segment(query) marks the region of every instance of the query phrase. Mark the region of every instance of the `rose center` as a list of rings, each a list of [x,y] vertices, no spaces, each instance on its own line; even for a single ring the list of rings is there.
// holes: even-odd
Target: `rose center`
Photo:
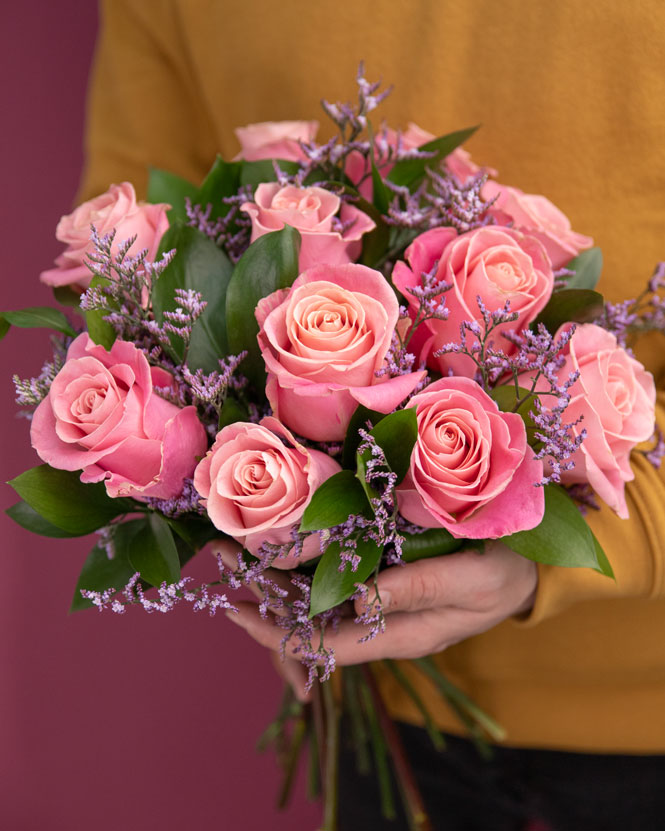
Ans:
[[[501,291],[505,293],[514,293],[520,290],[526,284],[527,280],[525,273],[519,266],[505,262],[499,263],[487,266],[487,275],[490,281]]]

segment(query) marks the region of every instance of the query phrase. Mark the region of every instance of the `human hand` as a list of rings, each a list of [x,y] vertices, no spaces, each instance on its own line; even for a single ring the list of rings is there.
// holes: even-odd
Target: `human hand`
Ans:
[[[334,649],[337,665],[346,665],[390,658],[401,659],[416,658],[435,653],[471,636],[486,631],[510,616],[528,611],[533,604],[538,580],[536,564],[517,554],[499,541],[488,541],[482,554],[471,550],[388,568],[379,574],[377,583],[386,618],[386,631],[367,643],[358,642],[367,629],[348,619],[341,622],[337,632],[326,631],[324,639],[325,647]],[[227,614],[257,641],[275,652],[279,650],[285,632],[268,619],[261,618],[254,603],[240,602],[237,613]],[[362,611],[362,603],[356,600],[356,612]],[[293,654],[287,644],[286,656],[292,659]]]

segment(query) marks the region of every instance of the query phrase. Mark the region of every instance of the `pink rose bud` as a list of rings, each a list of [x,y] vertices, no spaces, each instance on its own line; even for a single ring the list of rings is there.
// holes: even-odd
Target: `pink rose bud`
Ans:
[[[635,478],[630,463],[630,453],[637,444],[650,439],[654,431],[656,391],[652,375],[617,343],[615,336],[595,324],[578,324],[565,350],[565,362],[557,374],[562,382],[567,380],[572,372],[579,372],[579,378],[570,390],[571,400],[562,417],[564,422],[572,422],[583,417],[572,429],[575,435],[586,429],[587,436],[573,456],[575,467],[560,474],[563,483],[587,483],[622,518],[629,518],[625,497],[625,484]],[[543,404],[547,405],[547,397],[543,397]]]
[[[129,253],[137,253],[144,248],[148,250],[147,259],[154,259],[163,235],[168,228],[167,212],[171,205],[137,202],[133,186],[127,182],[117,185],[112,185],[107,192],[80,205],[72,213],[61,218],[56,229],[56,238],[67,245],[66,250],[55,259],[56,267],[41,273],[40,278],[44,283],[53,286],[70,285],[74,290],[83,291],[89,286],[92,275],[86,264],[88,255],[93,249],[90,238],[92,224],[100,235],[105,235],[115,228],[116,234],[112,249],[114,255],[117,251],[119,244],[133,236],[137,237]]]
[[[201,495],[211,521],[218,529],[234,538],[253,554],[257,554],[262,543],[284,544],[290,542],[292,529],[299,525],[304,511],[320,484],[342,468],[324,452],[306,449],[276,418],[269,417],[256,424],[237,422],[222,429],[217,435],[214,445],[197,467],[194,476],[194,486]],[[303,553],[303,559],[320,554],[318,534],[307,539],[313,542]],[[286,568],[296,564],[294,559],[286,557],[273,564]]]
[[[452,227],[436,228],[417,237],[405,252],[407,263],[397,262],[392,275],[394,284],[409,302],[409,314],[415,319],[419,304],[408,288],[420,287],[422,274],[431,272],[436,265],[435,281],[452,285],[452,289],[439,296],[444,298],[448,316],[446,320],[430,319],[421,324],[413,341],[420,346],[421,358],[444,375],[451,369],[455,374],[473,377],[477,367],[468,356],[447,353],[436,358],[434,353],[445,344],[460,341],[460,326],[464,321],[483,322],[477,301],[478,295],[490,312],[503,309],[506,301],[510,301],[510,310],[518,315],[516,322],[500,324],[493,332],[492,337],[509,355],[515,348],[500,336],[502,331],[520,331],[528,326],[545,306],[553,291],[554,278],[550,262],[540,241],[512,229],[489,226],[458,234]]]
[[[280,159],[288,161],[302,161],[305,157],[299,142],[311,143],[315,138],[319,125],[317,121],[283,121],[257,123],[234,129],[242,150],[236,158],[251,161],[266,159]]]
[[[359,403],[383,413],[389,413],[412,392],[423,377],[425,372],[415,372],[391,378],[375,375],[383,367],[399,315],[398,303],[393,291],[381,273],[360,265],[321,266],[307,270],[297,278],[290,289],[277,291],[258,302],[256,314],[260,329],[259,342],[268,373],[267,396],[277,418],[298,434],[317,441],[338,441],[344,438],[351,417]]]
[[[478,384],[468,378],[451,377],[438,380],[412,398],[407,406],[417,408],[418,435],[411,459],[409,471],[397,491],[399,511],[409,521],[425,527],[443,527],[456,537],[493,539],[535,527],[541,522],[544,512],[544,493],[542,487],[534,487],[543,477],[543,462],[533,460],[533,452],[527,443],[525,426],[519,414],[501,412],[495,403]]]
[[[149,497],[168,499],[181,494],[184,479],[192,475],[198,458],[206,452],[207,438],[194,407],[180,408],[154,393],[154,387],[173,389],[173,377],[163,370],[149,365],[144,355],[131,343],[117,340],[109,351],[95,344],[85,332],[70,345],[65,365],[54,379],[47,396],[35,410],[31,427],[32,444],[41,459],[56,469],[81,470],[81,482],[104,482],[110,497],[129,496],[140,500]]]
[[[552,268],[556,270],[564,266],[583,250],[590,248],[593,244],[592,238],[573,231],[569,220],[555,205],[542,195],[526,194],[519,189],[488,181],[482,188],[482,197],[486,200],[496,199],[489,211],[500,225],[510,225],[516,229],[535,237],[543,244],[552,263]]]
[[[263,183],[256,188],[254,202],[246,202],[240,208],[251,216],[252,224],[251,242],[272,231],[281,229],[287,224],[297,229],[301,235],[301,245],[298,268],[302,271],[315,265],[323,264],[338,265],[351,262],[360,256],[362,246],[361,237],[375,227],[375,223],[364,213],[352,205],[341,202],[339,196],[319,187],[300,188],[295,186],[282,186],[277,183]]]

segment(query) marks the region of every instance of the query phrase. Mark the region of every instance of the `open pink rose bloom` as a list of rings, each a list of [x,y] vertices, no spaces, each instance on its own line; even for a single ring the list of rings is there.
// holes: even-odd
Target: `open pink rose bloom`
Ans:
[[[372,219],[353,205],[341,201],[340,197],[328,190],[317,187],[302,188],[290,185],[282,186],[278,183],[262,183],[256,190],[253,202],[246,202],[241,207],[252,219],[252,242],[265,234],[282,228],[287,224],[297,229],[301,236],[299,267],[302,272],[311,266],[323,264],[337,265],[351,262],[360,256],[362,245],[362,236],[376,227]]]
[[[338,463],[325,453],[307,449],[276,419],[267,417],[258,424],[233,423],[220,431],[212,448],[195,470],[194,485],[203,497],[207,512],[214,526],[233,537],[253,554],[257,554],[263,542],[281,544],[289,541],[292,528],[298,524],[316,488],[326,479],[341,469]],[[318,535],[313,535],[302,559],[319,554]],[[286,568],[297,564],[296,558],[281,558],[275,565]]]
[[[360,265],[351,264],[339,266],[320,266],[307,270],[296,279],[291,288],[275,292],[259,302],[256,313],[260,329],[259,342],[268,374],[267,395],[275,416],[299,435],[318,441],[338,441],[344,438],[351,416],[359,404],[383,413],[390,413],[412,392],[424,376],[424,372],[414,372],[392,378],[375,374],[383,367],[399,314],[397,298],[383,276],[378,272]]]
[[[407,475],[398,489],[399,511],[407,520],[425,527],[444,527],[456,537],[493,539],[537,526],[542,520],[544,509],[544,490],[533,486],[542,479],[543,462],[533,460],[533,452],[528,445],[524,423],[519,415],[500,411],[494,401],[471,379],[450,377],[438,380],[410,399],[408,406],[417,408],[418,436]]]
[[[615,336],[595,324],[579,324],[567,346],[563,367],[559,371],[560,379],[566,379],[571,372],[579,372],[579,378],[570,390],[571,398],[563,418],[572,423],[581,417],[581,421],[572,428],[576,434],[586,430],[586,437],[572,458],[576,465],[571,469],[562,473],[562,481],[566,483],[587,483],[622,518],[629,517],[625,497],[625,484],[635,478],[630,463],[630,453],[638,443],[649,440],[654,430],[656,390],[653,377],[641,364],[618,345]]]
[[[149,365],[144,355],[131,343],[116,340],[110,351],[94,343],[87,334],[81,334],[70,346],[65,364],[52,383],[49,393],[35,411],[31,428],[32,443],[39,456],[52,467],[71,471],[80,470],[82,482],[104,482],[109,496],[172,498],[181,493],[185,478],[192,475],[196,463],[207,447],[206,433],[193,407],[180,408],[156,394],[153,387],[172,388],[174,380],[165,370]]]
[[[436,266],[436,280],[452,286],[444,295],[448,316],[446,320],[433,319],[424,321],[418,334],[421,358],[444,375],[450,370],[457,374],[473,377],[476,365],[468,356],[453,354],[435,355],[445,343],[460,341],[460,324],[482,320],[477,301],[478,296],[489,311],[501,310],[509,300],[511,312],[517,313],[518,319],[512,323],[500,324],[493,336],[498,340],[501,331],[520,331],[536,318],[551,296],[554,283],[552,268],[544,248],[538,240],[514,230],[495,226],[487,226],[460,234],[450,227],[436,228],[417,237],[405,252],[406,262],[397,262],[393,271],[393,282],[409,302],[411,316],[415,317],[419,304],[408,289],[421,286],[421,273],[428,273]],[[501,348],[510,353],[513,346],[507,341],[500,340]]]
[[[170,205],[137,202],[134,188],[129,182],[111,186],[108,191],[80,205],[71,214],[61,217],[56,230],[56,238],[67,245],[66,250],[56,258],[56,268],[42,272],[39,279],[51,286],[71,285],[74,289],[82,291],[90,284],[92,274],[86,264],[87,255],[95,249],[91,239],[91,224],[101,236],[115,229],[115,238],[112,251],[116,252],[119,244],[131,237],[137,236],[130,253],[135,254],[144,249],[148,250],[147,259],[154,259],[161,239],[168,227],[167,211]]]

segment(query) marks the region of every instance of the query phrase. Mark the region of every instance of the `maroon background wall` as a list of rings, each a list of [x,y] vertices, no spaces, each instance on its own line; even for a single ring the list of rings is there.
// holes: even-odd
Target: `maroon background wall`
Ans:
[[[319,807],[305,803],[301,784],[294,808],[281,815],[272,808],[278,785],[273,757],[254,753],[255,740],[276,709],[281,687],[263,651],[222,616],[213,618],[186,610],[156,617],[135,609],[121,617],[90,612],[69,616],[67,612],[78,572],[92,541],[44,540],[20,529],[0,515],[0,828],[7,831],[99,831],[214,828],[241,831],[263,828],[308,830],[317,827]],[[0,309],[50,303],[50,293],[36,278],[60,250],[53,234],[59,215],[70,211],[80,169],[85,87],[97,23],[94,2],[26,0],[5,10],[0,35],[0,75],[3,79],[1,175],[3,204],[0,252]],[[48,336],[39,331],[12,330],[0,346],[0,475],[3,482],[38,462],[29,445],[28,422],[17,419],[10,375],[35,376],[48,352]],[[10,487],[0,484],[0,509],[15,502]]]

